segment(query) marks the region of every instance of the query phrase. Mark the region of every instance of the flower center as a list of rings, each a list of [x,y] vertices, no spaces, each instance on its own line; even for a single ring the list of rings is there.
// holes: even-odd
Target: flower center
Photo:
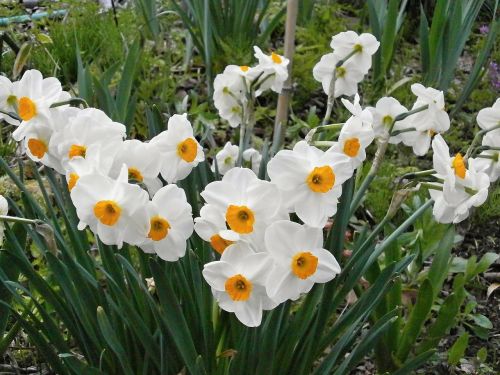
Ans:
[[[214,234],[210,239],[210,243],[213,249],[220,254],[222,254],[227,247],[234,243],[234,241],[230,241],[223,238],[218,234]]]
[[[240,114],[241,112],[241,108],[238,106],[234,106],[231,108],[231,112],[235,113],[236,114]]]
[[[115,201],[109,200],[101,200],[95,204],[94,209],[94,215],[98,218],[101,223],[105,225],[112,226],[116,224],[120,217],[122,209]]]
[[[241,71],[246,72],[250,69],[249,68],[248,66],[240,66]]]
[[[249,299],[253,287],[251,282],[242,275],[241,274],[237,274],[228,278],[225,283],[225,289],[228,294],[233,301],[245,301]]]
[[[232,164],[233,158],[231,157],[226,157],[224,160],[224,164],[228,165]]]
[[[196,157],[197,153],[197,142],[192,138],[186,138],[184,141],[180,142],[177,146],[177,154],[178,154],[180,158],[189,163],[194,161]]]
[[[168,232],[171,227],[168,221],[164,218],[158,215],[150,218],[150,230],[148,234],[148,238],[152,239],[154,241],[159,241],[163,239],[167,236]]]
[[[48,149],[47,144],[43,141],[39,139],[34,138],[30,138],[28,141],[28,147],[32,155],[36,156],[38,159],[42,159],[44,156]]]
[[[358,138],[348,138],[344,143],[343,152],[350,157],[356,157],[358,154],[360,147],[360,143]]]
[[[241,234],[247,234],[253,232],[253,225],[255,221],[254,213],[251,209],[246,206],[229,205],[226,212],[226,221],[230,228],[234,231]]]
[[[271,56],[272,60],[275,64],[280,64],[282,63],[282,59],[281,56],[273,52],[272,52]]]
[[[27,121],[31,119],[37,114],[37,110],[36,105],[30,98],[26,97],[21,97],[18,101],[18,108],[19,116],[22,120]]]
[[[341,78],[345,76],[347,71],[346,70],[344,67],[341,66],[336,68],[336,76],[339,78]]]
[[[459,153],[458,152],[452,162],[452,167],[453,167],[455,171],[455,175],[462,179],[464,179],[466,174],[467,168],[466,170],[465,162],[461,154]]]
[[[291,265],[292,272],[300,279],[306,279],[315,273],[317,268],[318,262],[318,258],[310,252],[301,252],[294,255],[292,260]]]
[[[389,115],[387,115],[383,117],[382,121],[384,125],[388,127],[389,126],[392,124],[393,120],[393,118]]]
[[[334,186],[335,180],[335,175],[332,168],[329,166],[323,166],[321,167],[315,167],[311,173],[307,176],[306,182],[310,189],[314,192],[326,193]]]
[[[363,46],[360,44],[355,44],[353,48],[353,50],[357,53],[359,53],[363,51]]]
[[[77,182],[79,178],[79,175],[74,172],[73,172],[69,174],[68,188],[70,192],[73,189]]]
[[[78,156],[81,157],[85,158],[86,156],[86,151],[87,147],[83,145],[72,144],[70,148],[68,153],[68,157],[71,159]]]
[[[128,178],[129,180],[133,180],[138,182],[142,182],[144,178],[143,177],[143,176],[139,170],[140,169],[138,169],[134,167],[130,167],[129,169],[128,167]]]

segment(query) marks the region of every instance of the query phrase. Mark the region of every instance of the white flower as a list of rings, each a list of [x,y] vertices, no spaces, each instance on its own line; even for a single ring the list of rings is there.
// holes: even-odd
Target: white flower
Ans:
[[[430,197],[435,201],[433,213],[437,221],[443,223],[457,223],[463,220],[467,217],[472,206],[478,206],[484,203],[488,194],[488,189],[490,182],[487,174],[480,171],[475,163],[469,163],[469,170],[460,152],[453,157],[449,157],[449,149],[441,135],[436,135],[432,144],[434,152],[433,159],[433,166],[436,171],[436,176],[444,181],[442,190],[429,189]]]
[[[235,166],[238,156],[239,152],[239,148],[237,145],[233,145],[229,142],[227,142],[222,150],[219,151],[216,155],[216,161],[219,174],[223,175]],[[210,169],[215,173],[215,162]]]
[[[88,225],[93,232],[98,235],[99,239],[106,244],[121,247],[124,241],[136,245],[143,241],[144,226],[148,219],[146,209],[149,198],[147,193],[137,185],[128,183],[128,169],[124,166],[118,178],[114,180],[107,176],[96,174],[90,174],[80,177],[77,184],[71,191],[71,198],[76,209],[80,222],[77,227],[82,230]]]
[[[4,112],[16,113],[17,100],[14,94],[13,89],[13,83],[9,79],[5,77],[0,75],[0,110]],[[19,121],[3,113],[0,113],[0,121],[4,119],[7,123],[15,125],[19,125]]]
[[[377,138],[383,138],[387,137],[390,126],[398,115],[408,112],[407,108],[400,104],[398,100],[392,97],[384,97],[378,100],[375,107],[369,107],[373,116],[373,129]],[[410,126],[407,120],[401,120],[403,121],[398,121],[394,124],[393,131],[402,130]],[[391,136],[388,143],[395,144],[400,143],[405,136],[405,133],[401,133],[400,135]]]
[[[496,147],[500,147],[500,128],[490,131],[488,131],[482,140],[482,144],[483,146]]]
[[[60,162],[58,155],[55,155],[49,151],[49,146],[53,133],[53,129],[41,121],[37,123],[32,123],[24,134],[23,143],[23,147],[27,155],[33,160],[41,163],[56,170],[59,173],[64,173],[65,170]]]
[[[336,80],[335,82],[334,97],[338,97],[342,95],[350,96],[357,93],[357,84],[363,79],[364,74],[353,62],[349,60],[339,67],[335,65],[341,60],[333,53],[328,53],[330,54],[323,55],[320,61],[313,67],[313,75],[316,81],[321,82],[324,91],[328,96],[330,88],[330,84],[333,77],[333,72],[335,71]]]
[[[101,149],[97,149],[84,158],[80,157],[74,158],[67,163],[65,174],[69,192],[77,185],[77,184],[80,177],[87,175],[96,174],[108,176],[111,167],[114,160],[114,155],[109,155],[109,153],[105,152]]]
[[[46,122],[50,121],[49,109],[52,104],[69,99],[70,95],[62,90],[60,82],[55,77],[43,78],[41,73],[36,70],[27,70],[19,81],[13,83],[12,92],[17,102],[17,114],[23,121],[12,135],[15,140],[19,141],[23,138],[30,125],[35,122],[42,121]]]
[[[344,98],[341,99],[341,101],[346,108],[352,115],[360,118],[363,122],[365,124],[372,126],[373,120],[373,116],[370,108],[363,109],[360,104],[360,97],[358,93],[355,93],[354,99],[352,103],[348,100]]]
[[[243,152],[242,157],[244,161],[250,162],[251,168],[254,172],[257,176],[259,172],[262,159],[262,156],[256,149],[252,148],[248,148]]]
[[[223,177],[221,181],[216,181],[207,185],[205,189],[201,194],[207,203],[217,208],[224,216],[228,226],[231,230],[243,236],[247,235],[253,238],[263,237],[266,228],[269,223],[278,212],[280,205],[280,196],[277,187],[269,182],[258,179],[254,172],[246,168],[232,168]]]
[[[214,206],[207,204],[202,207],[200,211],[200,217],[195,218],[194,223],[194,229],[199,236],[205,241],[209,242],[214,250],[220,254],[224,252],[227,247],[236,242],[239,241],[240,237],[238,233],[227,229],[225,214]]]
[[[492,107],[485,108],[479,111],[477,117],[477,121],[481,129],[487,130],[499,125],[500,125],[500,98],[495,101]],[[495,130],[494,132],[500,133],[500,130]]]
[[[475,169],[479,171],[487,174],[489,178],[491,183],[495,182],[499,179],[500,175],[500,151],[488,150],[480,153],[477,158],[473,159],[469,159],[469,164],[472,165],[474,164]]]
[[[325,225],[329,217],[336,213],[338,200],[342,191],[342,183],[352,176],[352,170],[349,158],[344,155],[330,151],[324,152],[313,146],[308,145],[305,141],[299,141],[292,150],[280,150],[268,164],[267,171],[272,182],[284,193],[284,202],[305,224],[320,228]]]
[[[255,327],[260,325],[262,318],[262,311],[272,309],[278,305],[267,296],[265,286],[270,263],[267,253],[254,253],[247,243],[238,243],[227,248],[222,255],[220,261],[215,261],[204,265],[203,276],[212,289],[213,294],[221,309],[230,312],[234,312],[239,321],[250,327]]]
[[[263,72],[259,79],[260,84],[258,88],[257,95],[269,88],[278,93],[281,93],[284,83],[288,77],[288,71],[287,67],[289,63],[289,59],[286,58],[273,52],[269,55],[264,54],[260,48],[254,45],[255,56],[258,60],[258,64],[256,68],[258,72]]]
[[[265,235],[265,243],[269,254],[273,261],[273,266],[269,274],[266,284],[266,289],[270,298],[279,303],[283,302],[289,299],[294,300],[298,299],[302,293],[308,293],[315,283],[325,283],[331,280],[341,271],[338,263],[333,255],[323,248],[323,234],[322,229],[314,228],[288,221],[277,221],[269,226]]]
[[[129,178],[130,182],[144,183],[152,196],[162,185],[158,178],[160,172],[161,164],[160,154],[157,147],[148,143],[133,139],[134,140],[125,140],[114,159],[113,171],[111,175],[113,177],[117,176],[122,165],[126,164],[128,168]]]
[[[0,215],[4,216],[8,215],[8,203],[6,199],[3,195],[0,195]],[[0,220],[0,246],[4,245],[3,244],[5,225],[4,227],[4,222]]]
[[[356,116],[351,116],[342,127],[337,143],[330,149],[335,152],[346,155],[349,159],[353,170],[357,168],[366,158],[366,154],[365,149],[374,141],[374,132],[371,126],[364,124],[361,118]]]
[[[115,156],[121,146],[125,137],[126,131],[125,126],[119,123],[112,121],[104,112],[94,108],[87,108],[77,112],[61,130],[55,132],[50,141],[49,148],[50,152],[58,157],[62,165],[66,168],[69,161],[79,157],[85,158],[89,155],[96,152],[102,148],[101,155],[108,153]]]
[[[180,115],[176,114],[169,119],[167,130],[162,132],[152,139],[150,143],[158,147],[162,159],[161,173],[162,177],[169,183],[174,183],[187,177],[193,168],[197,166],[200,162],[204,160],[204,154],[201,146],[194,137],[192,125],[187,118],[187,114]]]
[[[355,50],[357,52],[347,61],[352,61],[366,75],[372,64],[372,55],[375,54],[378,49],[380,44],[372,34],[366,33],[359,35],[353,31],[346,31],[333,36],[330,45],[338,59],[343,59]]]
[[[186,242],[193,232],[193,228],[192,209],[186,198],[184,190],[174,185],[167,185],[156,192],[153,198],[147,205],[147,212],[149,220],[149,224],[145,233],[146,241],[139,246],[147,252],[154,252],[167,261],[175,261],[184,256],[186,251]]]
[[[413,127],[415,127],[419,132],[430,131],[437,133],[442,133],[448,130],[450,126],[450,120],[445,108],[444,96],[443,92],[430,87],[425,87],[418,83],[414,83],[411,87],[412,92],[418,97],[412,108],[415,109],[427,105],[428,108],[410,116],[409,118]]]
[[[239,73],[238,70],[242,73],[244,69],[251,70],[247,67],[230,66],[225,69],[223,73],[217,75],[214,81],[214,92],[213,97],[215,106],[218,110],[220,116],[229,122],[230,126],[235,127],[239,126],[242,120],[242,110],[241,103],[245,101],[245,82],[246,76]]]

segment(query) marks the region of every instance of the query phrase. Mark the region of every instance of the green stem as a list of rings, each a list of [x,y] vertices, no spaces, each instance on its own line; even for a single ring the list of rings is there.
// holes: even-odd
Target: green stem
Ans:
[[[443,189],[442,185],[437,185],[432,183],[426,182],[422,182],[421,185],[421,187],[427,188],[429,189],[442,191]]]
[[[399,130],[396,130],[390,133],[391,137],[394,136],[404,133],[414,131],[416,131],[416,128],[412,127],[410,128],[403,129]]]
[[[55,108],[61,106],[68,105],[77,107],[81,105],[85,108],[88,108],[89,106],[87,102],[82,98],[74,97],[76,98],[72,98],[66,101],[58,102],[54,103],[49,107],[51,108]]]
[[[317,147],[330,147],[334,145],[335,143],[336,142],[326,141],[316,141],[311,144]]]
[[[483,135],[491,131],[498,129],[500,129],[500,124],[496,125],[491,128],[482,130],[477,133],[476,134],[468,149],[464,158],[465,161],[469,158],[475,145],[477,144]]]
[[[0,221],[4,221],[18,223],[30,224],[35,225],[39,225],[44,223],[43,221],[36,219],[37,220],[23,218],[19,217],[8,216],[4,215],[0,215]]]
[[[12,112],[8,112],[6,111],[0,110],[0,113],[7,115],[12,118],[20,122],[23,120],[16,114]]]

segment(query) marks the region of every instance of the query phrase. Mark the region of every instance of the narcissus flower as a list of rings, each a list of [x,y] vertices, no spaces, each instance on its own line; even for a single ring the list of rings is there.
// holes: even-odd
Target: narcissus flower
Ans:
[[[401,114],[408,112],[407,108],[400,104],[398,100],[392,97],[383,97],[378,100],[375,107],[370,107],[370,110],[373,116],[373,128],[375,133],[375,137],[380,138],[388,137],[388,132],[396,117]],[[404,120],[402,121],[397,121],[394,125],[392,130],[395,131],[405,129],[409,127],[409,122]],[[399,144],[406,135],[404,132],[399,135],[389,137],[389,143],[394,144]]]
[[[407,146],[412,146],[414,153],[418,156],[425,155],[429,149],[432,138],[435,134],[446,132],[450,126],[450,122],[449,117],[445,110],[444,96],[443,92],[430,87],[425,87],[418,83],[411,85],[411,90],[418,97],[412,109],[416,109],[424,106],[428,106],[428,108],[410,116],[407,119],[409,127],[413,127],[417,130],[407,137],[402,139]]]
[[[66,166],[69,161],[79,157],[84,158],[100,149],[110,155],[116,155],[125,137],[126,131],[125,126],[119,123],[113,121],[102,111],[92,108],[89,108],[78,111],[74,117],[70,118],[67,125],[53,135],[49,147],[52,153],[58,156],[63,166]]]
[[[56,171],[63,174],[65,171],[60,162],[58,156],[49,151],[49,146],[53,133],[53,129],[42,122],[31,124],[24,135],[23,144],[27,155],[33,160],[41,163],[56,170]]]
[[[239,147],[237,145],[233,145],[229,142],[227,142],[222,150],[219,151],[216,155],[216,159],[218,171],[220,175],[224,175],[228,171],[235,166],[236,162],[238,158],[239,151]],[[210,169],[215,173],[215,162]]]
[[[16,100],[17,114],[23,120],[18,128],[14,131],[12,135],[15,140],[19,141],[24,138],[25,134],[28,129],[30,124],[37,121],[43,121],[47,122],[50,120],[49,109],[52,104],[69,99],[70,95],[62,90],[60,82],[54,77],[44,78],[40,72],[36,70],[27,70],[19,81],[13,83],[12,92]],[[9,99],[14,101],[14,98]]]
[[[348,100],[344,98],[340,99],[342,103],[345,107],[352,115],[360,118],[364,124],[372,126],[373,120],[373,116],[370,108],[363,109],[360,104],[360,97],[358,93],[355,93],[354,99],[352,103]]]
[[[260,173],[259,172],[262,159],[262,155],[255,149],[253,148],[249,148],[244,151],[242,155],[243,159],[244,160],[250,163],[250,167],[254,172],[256,174]]]
[[[254,68],[259,72],[263,72],[259,79],[260,84],[258,88],[258,93],[270,88],[277,93],[281,93],[284,83],[288,77],[288,71],[287,67],[290,60],[274,52],[269,55],[264,54],[260,48],[254,45],[255,56],[258,60],[258,65]]]
[[[277,187],[269,182],[258,179],[254,172],[246,168],[233,168],[224,175],[221,181],[216,181],[207,185],[205,189],[201,194],[207,203],[214,206],[224,215],[228,228],[241,235],[249,235],[253,236],[261,234],[262,236],[266,227],[277,213],[280,207],[280,195]]]
[[[155,252],[161,258],[167,261],[175,261],[184,256],[186,251],[186,242],[193,232],[193,227],[192,210],[191,206],[187,201],[185,191],[175,185],[167,185],[156,192],[152,200],[148,203],[147,210],[149,221],[147,228],[146,241],[139,246],[147,252]]]
[[[449,156],[449,149],[441,135],[436,135],[432,144],[434,152],[433,159],[433,166],[437,173],[437,177],[443,180],[442,190],[432,189],[429,190],[431,197],[435,201],[433,213],[437,221],[443,223],[457,223],[463,220],[469,215],[469,211],[472,206],[479,206],[484,203],[487,197],[490,182],[488,176],[476,168],[479,167],[473,163],[469,164],[469,168],[467,168],[466,162],[460,153],[456,154],[453,158]]]
[[[353,31],[345,31],[347,32],[342,32],[332,37],[330,46],[334,50],[334,54],[340,59],[344,58],[354,51],[356,53],[348,60],[356,64],[363,73],[366,74],[372,65],[372,55],[375,54],[378,49],[380,44],[372,34],[366,33],[359,35]]]
[[[246,67],[239,67],[230,65],[225,69],[223,73],[217,75],[214,81],[214,95],[213,93],[214,104],[218,111],[220,116],[229,122],[230,126],[237,127],[242,121],[242,103],[246,100],[245,95],[245,84],[246,76],[244,70],[249,71]],[[238,70],[244,74],[239,74]]]
[[[16,114],[17,100],[13,92],[13,83],[9,79],[5,77],[0,75],[0,110],[4,112],[12,113]],[[0,121],[4,119],[7,123],[15,125],[19,125],[19,121],[4,113],[0,113]]]
[[[262,311],[272,309],[278,305],[267,296],[265,286],[270,264],[270,260],[267,253],[254,253],[247,243],[238,243],[230,246],[223,253],[220,260],[206,264],[203,270],[203,276],[212,289],[213,294],[221,309],[234,313],[240,322],[249,327],[255,327],[260,325],[262,318]]]
[[[95,152],[91,153],[84,158],[75,158],[69,161],[66,166],[66,170],[65,174],[68,188],[70,192],[77,184],[80,178],[81,177],[87,175],[96,175],[96,174],[108,176],[111,167],[114,160],[113,155],[110,155],[106,152],[101,152],[104,150],[98,149]]]
[[[497,99],[493,106],[480,110],[477,116],[477,121],[481,129],[487,130],[499,125],[500,123],[500,99]],[[493,131],[500,134],[500,129]]]
[[[115,157],[113,170],[111,176],[116,176],[119,172],[122,165],[126,164],[128,168],[129,178],[129,182],[141,183],[145,185],[152,196],[162,186],[158,178],[160,172],[161,164],[160,154],[156,146],[136,140],[125,140]]]
[[[90,174],[80,177],[77,184],[71,191],[71,197],[76,209],[80,222],[77,227],[82,230],[88,225],[93,232],[98,235],[99,239],[106,244],[121,247],[124,241],[136,246],[144,240],[143,231],[148,219],[146,209],[149,199],[147,192],[136,185],[128,183],[128,170],[125,165],[116,180],[100,174]]]
[[[321,82],[324,92],[328,95],[330,90],[330,86],[335,70],[335,76],[336,78],[334,90],[334,97],[338,97],[342,95],[350,96],[357,93],[357,86],[360,81],[362,81],[364,74],[353,62],[349,60],[340,67],[336,67],[336,65],[341,59],[333,53],[329,53],[322,56],[321,60],[313,67],[313,75],[316,81]]]
[[[289,221],[277,221],[269,226],[265,235],[265,244],[268,252],[273,261],[273,265],[266,283],[266,289],[270,298],[279,303],[283,302],[289,299],[294,300],[298,299],[302,293],[308,293],[315,283],[325,283],[331,280],[341,271],[338,263],[333,255],[323,248],[323,229],[310,227]]]
[[[357,168],[366,158],[366,154],[365,149],[374,141],[374,132],[371,126],[364,124],[361,118],[356,116],[351,116],[342,127],[337,143],[330,149],[337,153],[343,154],[349,158],[353,170]]]
[[[150,143],[159,149],[162,161],[161,172],[162,177],[169,183],[174,183],[187,177],[193,168],[197,166],[200,162],[204,160],[204,154],[201,146],[194,137],[192,125],[187,118],[187,114],[180,115],[176,114],[169,119],[167,130],[161,133],[152,139]]]
[[[214,206],[207,204],[202,207],[200,211],[200,217],[194,219],[194,229],[199,236],[205,241],[209,242],[213,249],[221,255],[227,247],[240,240],[239,234],[231,230],[228,230],[224,213]]]
[[[284,203],[305,223],[311,226],[321,228],[326,224],[328,218],[336,213],[337,203],[342,191],[342,185],[353,173],[349,157],[332,151],[324,152],[313,146],[308,145],[305,141],[299,141],[292,150],[281,150],[268,164],[267,171],[271,180],[284,194]]]

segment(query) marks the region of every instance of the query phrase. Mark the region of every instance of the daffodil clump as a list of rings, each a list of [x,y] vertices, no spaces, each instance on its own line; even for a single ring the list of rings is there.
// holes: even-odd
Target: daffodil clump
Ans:
[[[377,147],[370,172],[353,197],[352,210],[356,208],[377,171],[389,144],[410,146],[416,156],[424,156],[432,147],[434,168],[408,176],[403,181],[406,189],[428,188],[434,204],[434,218],[441,223],[458,223],[468,216],[472,207],[481,205],[486,199],[490,182],[496,181],[500,175],[500,99],[493,107],[480,110],[477,120],[482,129],[466,153],[451,154],[442,136],[450,127],[450,119],[446,111],[443,92],[417,83],[410,86],[417,99],[410,110],[391,97],[380,98],[373,107],[362,107],[358,86],[370,69],[373,56],[380,44],[373,35],[347,31],[334,36],[331,43],[333,52],[324,55],[313,69],[313,74],[329,98],[324,123],[289,149],[279,151],[267,161],[251,144],[256,98],[268,91],[281,93],[288,78],[288,59],[273,52],[269,56],[254,46],[257,65],[231,65],[215,78],[213,100],[220,116],[233,127],[240,127],[240,145],[226,144],[212,161],[212,171],[223,178],[210,183],[200,194],[205,203],[195,220],[184,190],[175,184],[186,178],[197,165],[206,159],[186,113],[170,116],[167,129],[148,142],[126,139],[125,126],[114,121],[98,109],[72,107],[74,100],[55,78],[44,78],[37,70],[28,70],[17,83],[0,76],[0,118],[16,126],[13,137],[28,157],[64,175],[79,219],[78,229],[89,228],[103,243],[120,247],[127,242],[172,263],[185,255],[187,241],[194,231],[214,249],[213,261],[204,265],[203,275],[221,309],[234,313],[244,325],[260,326],[263,310],[270,310],[288,300],[296,300],[318,283],[327,283],[342,271],[332,252],[324,248],[324,228],[335,213],[346,182],[352,179],[369,154],[368,147],[376,141]],[[341,124],[329,124],[335,100],[340,97],[351,116]],[[338,129],[335,139],[314,139],[319,133]],[[268,176],[268,180],[259,178],[259,174]],[[481,147],[476,145],[484,134]]]

